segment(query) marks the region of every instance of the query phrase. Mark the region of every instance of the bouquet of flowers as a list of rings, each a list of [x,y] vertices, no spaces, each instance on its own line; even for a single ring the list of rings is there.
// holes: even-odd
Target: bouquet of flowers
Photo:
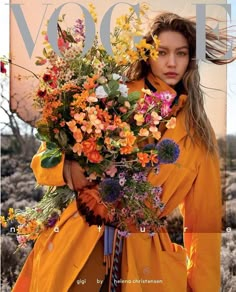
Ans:
[[[154,187],[149,183],[147,178],[151,168],[158,173],[160,163],[173,163],[177,160],[179,153],[178,145],[174,141],[166,139],[158,142],[161,136],[158,127],[160,123],[165,123],[167,128],[174,128],[176,121],[174,117],[168,118],[174,96],[169,92],[152,92],[148,89],[143,89],[142,98],[139,91],[128,93],[128,87],[125,72],[130,65],[138,60],[146,60],[150,57],[157,58],[159,40],[153,35],[153,44],[147,44],[144,38],[137,44],[133,44],[133,36],[141,34],[141,21],[131,9],[130,13],[117,19],[115,28],[111,36],[111,43],[114,55],[110,56],[96,38],[90,50],[84,56],[82,53],[84,44],[85,30],[83,19],[78,19],[73,27],[63,30],[59,25],[58,38],[58,44],[62,56],[58,56],[51,48],[45,34],[45,47],[43,51],[44,57],[38,57],[36,64],[41,65],[46,64],[46,69],[39,78],[40,83],[35,95],[35,103],[42,113],[42,118],[37,124],[38,138],[45,143],[46,149],[41,159],[41,167],[50,168],[58,164],[64,154],[67,159],[75,161],[81,166],[88,180],[94,182],[98,188],[101,201],[108,211],[110,220],[104,223],[113,224],[125,232],[129,231],[128,224],[133,224],[138,228],[145,227],[150,231],[156,231],[164,221],[157,218],[165,206],[161,201],[162,186]],[[24,245],[28,240],[35,239],[44,228],[53,226],[62,212],[77,195],[67,186],[61,187],[50,187],[39,204],[34,209],[26,208],[25,212],[16,212],[15,217],[20,224],[18,231],[20,243]],[[94,7],[90,4],[91,14],[96,18]],[[142,6],[141,15],[146,12],[146,8]],[[154,142],[149,144],[150,139]]]

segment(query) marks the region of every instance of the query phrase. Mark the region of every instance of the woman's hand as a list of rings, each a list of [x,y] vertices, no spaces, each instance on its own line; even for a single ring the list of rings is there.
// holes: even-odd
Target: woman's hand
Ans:
[[[88,181],[84,174],[84,171],[80,165],[75,161],[65,160],[64,164],[63,173],[64,179],[70,189],[77,191],[79,191],[86,187],[94,185],[94,184]]]

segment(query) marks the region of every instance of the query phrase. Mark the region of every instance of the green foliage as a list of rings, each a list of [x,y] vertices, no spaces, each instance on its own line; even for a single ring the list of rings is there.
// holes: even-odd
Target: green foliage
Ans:
[[[62,158],[62,153],[60,149],[56,144],[51,142],[47,142],[46,144],[47,148],[43,154],[41,158],[41,166],[44,168],[50,168],[55,166],[60,163],[60,162]]]

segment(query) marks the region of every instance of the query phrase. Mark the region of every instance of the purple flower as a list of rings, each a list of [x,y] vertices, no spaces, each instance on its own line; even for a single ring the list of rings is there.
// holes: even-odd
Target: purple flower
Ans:
[[[161,196],[160,195],[162,192],[162,187],[158,186],[159,187],[154,187],[151,192],[153,193],[151,194],[156,194],[157,196]]]
[[[53,213],[49,219],[48,218],[47,225],[49,227],[53,227],[56,223],[59,217],[60,216],[56,213]]]
[[[156,148],[158,151],[158,157],[159,163],[166,164],[173,163],[178,159],[179,155],[180,152],[179,147],[173,140],[169,139],[164,139],[158,143]]]
[[[120,185],[118,180],[110,178],[106,178],[100,183],[99,187],[101,195],[104,201],[109,203],[113,202],[119,198],[121,189]]]
[[[133,174],[132,178],[134,181],[138,181],[139,180],[139,176],[136,172],[135,174]]]
[[[123,237],[127,237],[131,234],[129,232],[124,230],[125,231],[118,230],[118,234]]]
[[[77,35],[78,34],[79,37],[76,38],[76,41],[84,40],[85,36],[85,29],[83,20],[79,19],[78,20],[77,18],[76,23],[74,26],[74,31]]]
[[[124,186],[124,185],[126,181],[125,177],[121,178],[120,177],[119,182],[120,186]]]
[[[118,175],[119,179],[124,178],[125,177],[125,173],[124,172],[120,172]]]

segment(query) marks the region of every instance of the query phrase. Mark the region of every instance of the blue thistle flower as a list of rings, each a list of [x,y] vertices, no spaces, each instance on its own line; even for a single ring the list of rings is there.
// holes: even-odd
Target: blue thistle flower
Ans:
[[[121,187],[118,180],[110,178],[105,178],[99,185],[99,189],[102,197],[104,201],[109,203],[113,202],[119,198],[121,191]]]
[[[166,164],[174,163],[178,158],[180,152],[179,147],[173,140],[169,139],[164,139],[157,144],[156,148],[158,151],[158,157],[159,163]]]
[[[148,144],[144,146],[143,151],[145,151],[156,150],[156,146],[158,145],[155,144]]]

